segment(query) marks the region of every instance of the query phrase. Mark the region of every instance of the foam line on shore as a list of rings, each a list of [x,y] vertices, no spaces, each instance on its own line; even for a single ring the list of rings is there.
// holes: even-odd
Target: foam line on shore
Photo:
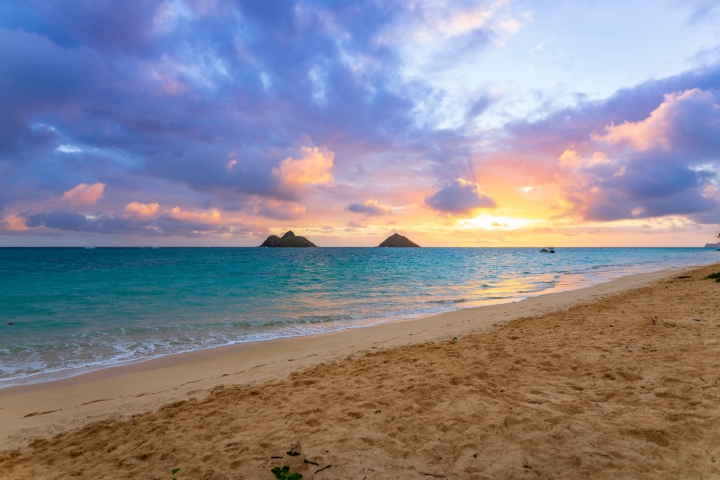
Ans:
[[[123,417],[156,408],[164,404],[208,392],[219,384],[253,384],[285,378],[293,371],[364,352],[450,338],[486,330],[495,324],[523,317],[539,316],[574,305],[588,302],[670,277],[688,268],[679,267],[655,272],[631,275],[590,287],[532,297],[521,302],[464,309],[408,321],[384,324],[362,329],[345,330],[334,333],[243,344],[165,357],[136,364],[105,369],[57,381],[0,389],[0,420],[5,434],[0,439],[0,449],[21,446],[34,437],[52,435],[99,419]]]

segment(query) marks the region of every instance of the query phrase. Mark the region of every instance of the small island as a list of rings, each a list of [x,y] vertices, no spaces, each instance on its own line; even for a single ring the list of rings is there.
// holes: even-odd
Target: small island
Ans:
[[[418,248],[421,247],[410,240],[406,237],[402,235],[395,233],[389,237],[378,246],[381,247],[416,247]]]
[[[292,231],[288,231],[281,238],[275,235],[272,235],[267,238],[260,247],[301,247],[299,248],[308,247],[317,247],[315,245],[304,237],[296,236]]]

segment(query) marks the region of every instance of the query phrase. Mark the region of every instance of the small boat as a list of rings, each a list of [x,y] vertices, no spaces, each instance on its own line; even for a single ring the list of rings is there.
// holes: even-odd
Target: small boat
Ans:
[[[556,253],[553,246],[548,249],[549,248],[543,248],[540,250],[538,251],[541,253]]]

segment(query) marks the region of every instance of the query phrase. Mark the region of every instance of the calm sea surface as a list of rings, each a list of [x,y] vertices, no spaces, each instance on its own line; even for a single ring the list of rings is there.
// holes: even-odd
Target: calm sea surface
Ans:
[[[433,248],[411,249],[350,248],[282,249],[236,248],[108,248],[86,249],[56,248],[0,248],[0,387],[66,377],[83,372],[171,354],[246,342],[321,333],[360,327],[463,308],[516,301],[545,293],[584,287],[629,274],[657,270],[673,266],[708,264],[719,260],[720,252],[695,248],[560,248],[556,254],[540,254],[537,249],[511,248]]]

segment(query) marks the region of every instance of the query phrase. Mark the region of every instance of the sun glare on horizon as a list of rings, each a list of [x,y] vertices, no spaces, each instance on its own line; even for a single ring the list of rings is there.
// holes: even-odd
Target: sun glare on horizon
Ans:
[[[527,227],[541,222],[544,220],[536,220],[519,218],[507,216],[498,216],[484,213],[475,217],[466,219],[459,219],[457,224],[460,229],[510,230],[515,230]]]

